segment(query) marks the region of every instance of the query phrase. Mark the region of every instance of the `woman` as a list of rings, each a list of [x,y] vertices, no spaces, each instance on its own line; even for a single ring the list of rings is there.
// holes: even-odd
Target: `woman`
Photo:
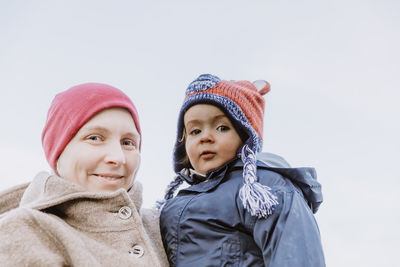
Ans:
[[[134,182],[140,161],[141,134],[137,111],[129,98],[119,90],[106,84],[89,83],[76,86],[57,95],[51,104],[42,136],[42,142],[46,158],[54,172],[53,174],[39,173],[28,186],[19,186],[9,190],[0,195],[0,262],[2,266],[126,266],[168,266],[160,237],[157,213],[152,210],[141,210],[141,186]]]

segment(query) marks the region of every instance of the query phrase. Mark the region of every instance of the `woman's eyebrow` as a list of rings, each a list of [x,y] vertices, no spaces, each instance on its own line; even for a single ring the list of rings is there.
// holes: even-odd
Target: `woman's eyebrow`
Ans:
[[[101,126],[90,126],[86,128],[83,128],[85,133],[88,132],[99,132],[103,134],[107,134],[112,132],[113,131],[109,129]],[[128,137],[137,139],[141,137],[140,136],[139,133],[131,131],[129,131],[125,133],[124,132],[123,136],[128,136]]]
[[[82,128],[85,132],[90,131],[108,132],[110,132],[107,128],[99,126],[87,126],[89,127],[84,127]]]
[[[126,133],[122,136],[127,137],[134,139],[139,140],[140,140],[140,136],[138,132],[128,132]]]

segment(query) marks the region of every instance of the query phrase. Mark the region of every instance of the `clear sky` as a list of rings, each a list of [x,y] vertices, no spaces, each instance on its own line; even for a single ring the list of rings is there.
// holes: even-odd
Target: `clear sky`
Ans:
[[[172,178],[172,150],[175,139],[177,117],[186,86],[201,73],[211,73],[228,80],[269,80],[272,91],[266,95],[266,111],[264,121],[264,150],[282,155],[294,166],[312,166],[317,169],[325,200],[316,216],[319,225],[328,266],[396,266],[400,237],[398,153],[400,149],[400,89],[400,2],[392,0],[278,1],[274,0],[228,1],[207,0],[197,1],[116,1],[0,0],[0,166],[1,173],[0,190],[31,180],[38,171],[49,169],[42,150],[40,138],[48,107],[55,94],[77,84],[88,82],[107,83],[121,89],[131,97],[138,108],[143,135],[142,164],[137,178],[144,185],[144,206],[150,206],[161,197],[167,184]]]

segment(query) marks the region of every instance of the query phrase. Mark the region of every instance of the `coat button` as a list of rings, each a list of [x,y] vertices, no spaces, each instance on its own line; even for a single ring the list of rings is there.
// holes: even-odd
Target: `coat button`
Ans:
[[[124,206],[120,208],[118,212],[118,215],[120,218],[125,220],[131,217],[132,213],[131,209],[127,206]]]
[[[138,258],[142,257],[144,253],[144,249],[139,245],[135,245],[135,246],[130,249],[132,250],[129,250],[129,254],[130,254],[136,258]]]

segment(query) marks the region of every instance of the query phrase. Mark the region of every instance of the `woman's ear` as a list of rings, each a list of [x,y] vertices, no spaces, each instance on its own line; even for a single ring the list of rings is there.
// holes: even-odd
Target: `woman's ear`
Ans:
[[[60,155],[57,160],[56,163],[56,169],[54,171],[57,176],[61,177],[60,173],[62,173],[62,159],[61,155]]]
[[[56,164],[56,169],[54,170],[56,175],[59,176],[60,176],[59,173],[59,167],[60,169],[59,164],[59,159],[57,159]]]

